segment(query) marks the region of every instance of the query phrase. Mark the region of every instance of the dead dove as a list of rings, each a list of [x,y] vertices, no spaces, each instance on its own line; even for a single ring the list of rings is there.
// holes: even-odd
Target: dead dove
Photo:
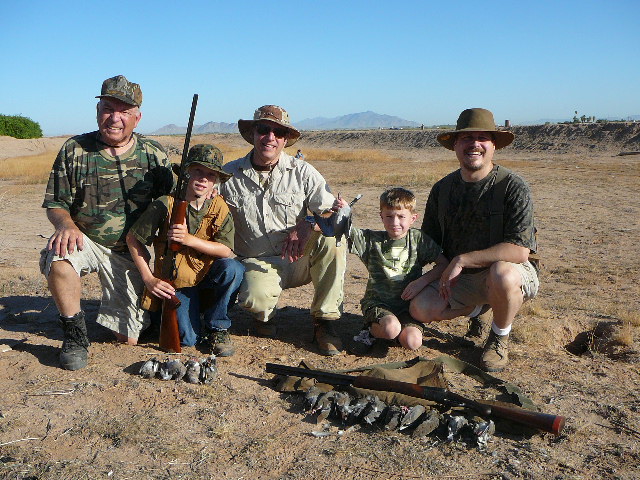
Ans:
[[[350,426],[359,423],[362,419],[364,415],[366,409],[370,402],[370,397],[367,396],[358,398],[350,404],[350,411],[346,420],[346,424]]]
[[[316,405],[311,413],[315,414],[317,413],[316,423],[319,424],[323,423],[327,419],[331,412],[333,407],[333,400],[336,392],[332,390],[321,394],[318,398]]]
[[[184,376],[186,372],[186,368],[182,361],[178,359],[174,359],[166,362],[166,366],[167,372],[170,376],[170,379],[177,380],[181,380]]]
[[[142,377],[149,379],[155,377],[158,371],[160,363],[155,357],[146,361],[140,368],[139,373]]]
[[[201,367],[200,363],[194,359],[190,359],[185,363],[186,371],[184,377],[184,381],[188,383],[196,384],[200,383],[200,379]]]
[[[425,406],[419,404],[410,408],[407,412],[403,417],[398,427],[399,430],[404,430],[412,426],[418,422],[422,416],[426,411]]]
[[[450,416],[450,417],[447,423],[447,441],[451,442],[454,440],[455,436],[459,434],[460,430],[468,424],[468,420],[463,416]]]
[[[348,417],[351,410],[351,406],[352,398],[348,393],[344,392],[336,392],[336,394],[334,397],[334,408],[336,415],[340,418],[343,423],[346,423]]]
[[[486,448],[489,439],[495,432],[495,423],[491,420],[486,421],[478,419],[480,420],[472,422],[473,433],[476,439],[477,445],[480,450]]]
[[[412,437],[424,437],[430,434],[437,429],[440,424],[442,420],[442,416],[436,409],[430,409],[423,418],[418,424],[412,433]]]
[[[385,417],[383,421],[385,430],[393,430],[397,429],[407,407],[403,407],[395,405],[390,405],[386,413]]]
[[[364,413],[362,420],[365,424],[371,425],[381,418],[385,412],[387,405],[376,396],[373,396],[370,400],[368,405]]]
[[[318,397],[322,394],[322,390],[318,388],[318,387],[314,385],[307,390],[305,394],[304,403],[304,408],[303,406],[305,412],[312,412],[318,400]]]
[[[200,379],[201,383],[205,384],[209,384],[213,382],[217,375],[217,371],[216,356],[213,354],[208,357],[200,361],[201,370],[200,373]]]

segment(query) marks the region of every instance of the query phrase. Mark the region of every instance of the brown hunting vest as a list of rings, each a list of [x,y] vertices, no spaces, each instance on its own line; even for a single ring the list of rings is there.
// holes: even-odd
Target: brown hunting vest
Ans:
[[[189,247],[184,247],[174,254],[177,274],[173,284],[176,289],[197,285],[206,275],[216,258],[205,254]],[[210,241],[219,230],[229,214],[229,208],[221,195],[217,195],[212,201],[208,210],[193,236]],[[154,269],[153,273],[156,277],[166,279],[170,277],[171,265],[165,265],[165,258],[167,250],[167,235],[170,219],[170,214],[159,229],[158,233],[153,242],[155,254]],[[160,306],[160,299],[148,293],[145,287],[141,304],[142,308],[152,311],[157,311]],[[172,211],[174,200],[173,196],[168,195],[168,212]]]

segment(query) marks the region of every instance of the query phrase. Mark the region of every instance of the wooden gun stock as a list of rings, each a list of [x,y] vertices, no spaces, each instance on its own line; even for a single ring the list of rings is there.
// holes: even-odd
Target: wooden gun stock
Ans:
[[[164,299],[162,306],[161,329],[160,327],[159,345],[162,349],[170,353],[181,353],[180,337],[179,333],[178,324],[177,309],[181,303],[179,299],[174,295],[169,299]]]
[[[314,378],[323,383],[342,386],[349,386],[378,391],[390,391],[417,398],[421,398],[441,404],[466,407],[474,409],[481,416],[490,416],[507,420],[557,435],[561,433],[565,423],[565,417],[537,412],[515,406],[511,407],[491,403],[472,400],[442,388],[430,387],[399,381],[370,377],[362,375],[358,376],[347,375],[276,364],[266,363],[266,372],[276,374],[310,378]]]

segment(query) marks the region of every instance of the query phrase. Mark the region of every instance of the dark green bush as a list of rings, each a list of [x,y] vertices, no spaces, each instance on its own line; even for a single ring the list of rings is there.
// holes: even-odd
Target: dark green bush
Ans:
[[[22,139],[33,138],[40,138],[43,136],[40,124],[28,118],[18,115],[9,116],[0,114],[0,136],[9,136]]]

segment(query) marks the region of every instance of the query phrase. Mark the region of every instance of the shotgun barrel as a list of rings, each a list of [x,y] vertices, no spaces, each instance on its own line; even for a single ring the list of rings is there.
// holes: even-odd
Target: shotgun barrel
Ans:
[[[277,364],[266,363],[266,372],[274,374],[310,378],[314,378],[320,382],[338,386],[349,386],[378,391],[389,391],[403,394],[409,396],[429,400],[443,405],[467,407],[473,409],[481,416],[490,416],[507,420],[557,435],[561,433],[565,423],[565,417],[532,411],[515,406],[511,407],[473,400],[452,392],[445,388],[427,387],[411,383],[371,377],[363,375],[355,376]]]

